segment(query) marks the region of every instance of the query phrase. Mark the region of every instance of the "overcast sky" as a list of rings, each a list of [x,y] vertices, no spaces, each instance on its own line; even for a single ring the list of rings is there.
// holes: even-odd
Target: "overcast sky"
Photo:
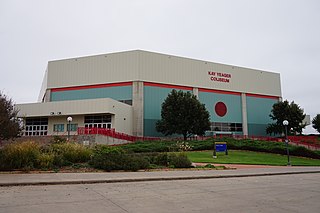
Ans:
[[[320,112],[320,100],[319,95],[320,83],[320,0],[192,0],[129,0],[125,1],[119,0],[110,1],[106,0],[0,0],[0,63],[1,67],[0,90],[9,96],[17,103],[36,102],[37,100],[47,62],[51,60],[137,49],[152,51],[221,63],[281,73],[282,91],[283,98],[298,103],[312,118]],[[314,132],[310,126],[305,132]]]

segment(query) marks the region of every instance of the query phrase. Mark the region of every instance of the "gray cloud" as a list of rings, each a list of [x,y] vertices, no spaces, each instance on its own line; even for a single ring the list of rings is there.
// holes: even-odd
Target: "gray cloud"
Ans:
[[[312,117],[319,113],[320,100],[316,97],[320,87],[318,82],[320,65],[320,2],[316,0],[262,0],[258,1],[250,0],[201,1],[174,0],[151,1],[147,0],[125,1],[71,0],[67,1],[59,0],[50,0],[46,1],[36,0],[25,1],[11,0],[1,0],[0,5],[0,59],[1,69],[0,90],[3,90],[18,103],[36,101],[40,88],[47,61],[57,59],[136,49],[141,49],[205,60],[277,72],[281,74],[283,98],[298,103]],[[309,127],[307,132],[314,131]]]

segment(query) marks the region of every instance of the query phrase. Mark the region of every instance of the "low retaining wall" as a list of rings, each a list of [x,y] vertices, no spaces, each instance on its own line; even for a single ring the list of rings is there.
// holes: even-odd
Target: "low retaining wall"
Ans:
[[[73,135],[71,136],[70,137],[70,141],[75,141],[78,143],[85,145],[105,144],[108,145],[118,145],[122,144],[133,143],[130,141],[113,138],[108,136],[100,135]],[[3,146],[7,144],[14,143],[19,143],[29,141],[33,141],[42,145],[46,145],[51,143],[55,140],[55,136],[33,136],[31,137],[19,137],[14,139],[3,141],[1,141],[0,146]],[[68,136],[59,136],[59,138],[62,138],[67,140]]]

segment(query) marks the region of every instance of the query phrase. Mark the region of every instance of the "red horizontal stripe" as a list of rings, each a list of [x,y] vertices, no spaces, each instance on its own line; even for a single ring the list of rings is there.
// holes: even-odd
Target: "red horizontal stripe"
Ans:
[[[274,99],[279,100],[279,97],[275,96],[264,95],[256,94],[246,94],[246,96],[250,97],[265,98],[270,99]]]
[[[174,85],[168,84],[154,83],[148,82],[144,82],[144,86],[151,86],[156,87],[169,88],[183,90],[188,90],[192,91],[193,89],[193,87],[184,86]]]
[[[238,96],[242,94],[239,92],[226,91],[211,89],[207,89],[199,88],[199,92],[207,92],[212,93],[225,94],[238,95]]]
[[[132,82],[120,82],[122,83],[117,83],[101,84],[92,85],[78,86],[71,87],[55,88],[51,89],[51,92],[68,91],[73,90],[81,90],[85,89],[102,88],[110,87],[125,86],[131,86],[132,84]]]

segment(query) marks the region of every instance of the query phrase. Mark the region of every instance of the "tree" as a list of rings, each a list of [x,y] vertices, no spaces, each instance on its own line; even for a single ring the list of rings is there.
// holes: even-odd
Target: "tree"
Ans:
[[[289,134],[302,133],[302,129],[305,128],[306,124],[302,123],[306,115],[304,114],[304,110],[300,108],[301,107],[292,101],[289,105],[289,103],[286,99],[285,101],[276,103],[273,106],[270,116],[275,122],[276,123],[270,124],[269,124],[266,130],[267,134],[281,134],[283,131],[283,122],[284,120],[288,120],[289,124],[288,126]]]
[[[21,132],[21,128],[18,120],[17,117],[18,110],[14,108],[12,100],[5,95],[0,91],[0,141],[2,140],[6,140],[8,139],[17,137],[20,133]]]
[[[205,131],[210,129],[209,113],[206,109],[204,104],[201,104],[195,95],[193,95],[189,92],[187,92],[172,90],[171,92],[165,100],[162,105],[161,116],[161,120],[157,121],[156,127],[157,131],[162,133],[166,135],[178,134],[182,134],[185,140],[193,134],[202,135],[206,132]]]
[[[313,118],[312,123],[313,125],[311,126],[315,129],[320,133],[320,114],[317,114],[316,117]]]

